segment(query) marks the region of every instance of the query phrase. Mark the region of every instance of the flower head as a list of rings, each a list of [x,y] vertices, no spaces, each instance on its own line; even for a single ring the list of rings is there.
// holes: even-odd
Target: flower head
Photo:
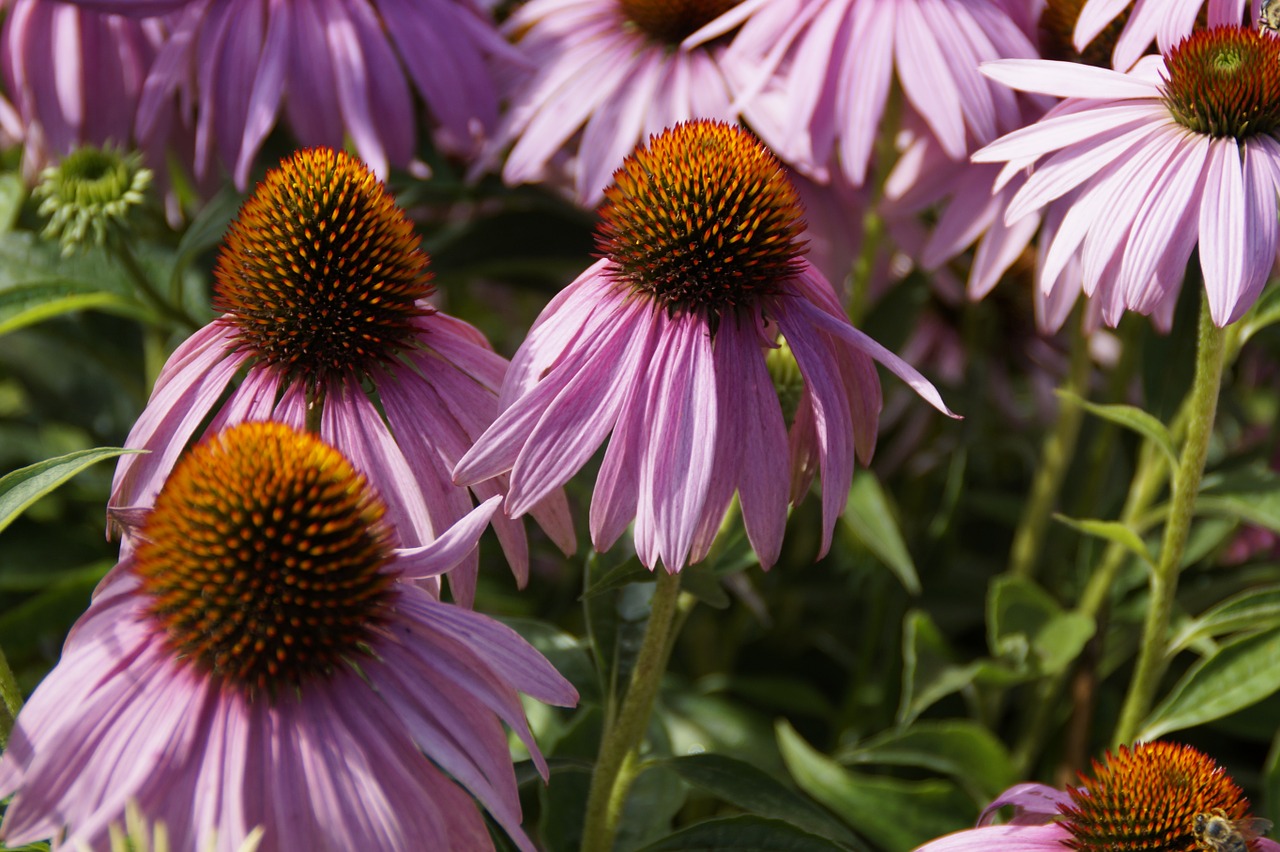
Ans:
[[[678,122],[696,118],[733,120],[737,115],[724,58],[727,36],[761,4],[754,0],[531,0],[514,13],[505,26],[535,72],[513,79],[510,108],[491,147],[489,160],[496,160],[510,147],[502,173],[508,183],[559,181],[565,172],[574,197],[585,205],[596,206],[618,162],[647,137]]]
[[[1038,56],[1028,33],[1030,24],[1022,0],[783,0],[769,4],[746,22],[729,50],[729,68],[743,76],[734,78],[747,121],[781,158],[824,181],[830,164],[837,163],[851,183],[861,186],[866,180],[876,141],[881,135],[891,85],[896,78],[910,107],[920,114],[949,157],[960,162],[972,149],[1021,124],[1018,97],[983,79],[976,68],[985,59]]]
[[[66,842],[100,846],[131,800],[148,820],[164,822],[176,849],[202,849],[216,833],[218,849],[234,850],[257,826],[265,826],[260,850],[392,848],[491,849],[474,796],[526,851],[534,848],[520,830],[520,807],[501,721],[521,736],[545,778],[547,771],[525,721],[516,690],[553,704],[572,705],[577,694],[540,655],[509,629],[479,614],[441,602],[414,581],[450,570],[473,548],[498,500],[490,500],[428,546],[399,551],[381,498],[346,458],[316,438],[278,423],[254,422],[232,427],[195,446],[178,466],[136,534],[141,543],[73,629],[60,661],[22,711],[0,765],[0,795],[13,797],[0,828],[5,843],[23,843],[67,831]]]
[[[1124,746],[1093,764],[1092,775],[1081,775],[1082,786],[1063,791],[1036,784],[1020,784],[1002,794],[984,812],[977,828],[948,835],[921,846],[919,852],[970,852],[1016,848],[1027,852],[1061,850],[1064,846],[1079,852],[1136,852],[1155,849],[1177,852],[1222,848],[1206,841],[1205,837],[1224,839],[1234,835],[1251,852],[1278,852],[1280,844],[1260,836],[1271,824],[1248,817],[1249,803],[1233,780],[1210,758],[1192,747],[1162,742]],[[992,825],[998,810],[1012,805],[1015,814],[1007,825]]]
[[[1075,23],[1073,44],[1077,50],[1083,51],[1102,34],[1119,25],[1120,31],[1111,41],[1114,47],[1109,59],[1116,70],[1130,69],[1153,43],[1157,43],[1161,52],[1165,53],[1194,30],[1197,24],[1207,21],[1208,26],[1239,25],[1251,0],[1175,0],[1084,0]]]
[[[17,115],[10,114],[7,103],[0,105],[0,129],[22,139],[27,168],[33,176],[50,163],[84,146],[114,145],[126,150],[142,140],[134,135],[133,118],[142,95],[143,82],[165,34],[160,21],[142,21],[81,9],[71,4],[46,0],[14,0],[9,5],[1,33],[0,70]],[[164,163],[160,148],[144,146],[150,165]],[[168,128],[155,136],[162,146]]]
[[[507,511],[518,516],[568,479],[612,432],[591,502],[591,533],[597,550],[608,549],[635,518],[634,540],[642,563],[673,571],[705,557],[736,490],[748,535],[762,565],[770,566],[779,554],[788,501],[800,500],[820,468],[823,489],[824,553],[849,488],[855,454],[867,461],[874,446],[881,392],[872,359],[878,359],[940,409],[946,410],[935,389],[910,367],[849,324],[829,284],[802,256],[801,211],[779,163],[745,130],[715,122],[696,120],[655,136],[623,164],[607,194],[596,242],[604,256],[551,302],[517,353],[502,391],[503,412],[454,469],[456,480],[471,483],[511,471]],[[781,337],[791,349],[805,386],[793,420],[788,426],[766,367],[765,353],[779,346]]]
[[[179,347],[161,372],[150,402],[127,438],[128,446],[152,452],[125,458],[116,469],[111,506],[117,509],[151,501],[184,446],[212,415],[209,431],[244,420],[275,419],[297,427],[316,426],[321,437],[341,449],[381,492],[404,544],[424,544],[465,515],[473,503],[467,490],[452,485],[448,471],[497,414],[497,391],[507,366],[473,327],[433,310],[423,299],[431,292],[426,257],[406,217],[373,174],[355,158],[327,149],[301,151],[266,176],[231,227],[216,264],[214,304],[225,312]],[[514,571],[522,580],[527,567],[527,546],[521,525],[499,515],[494,526]],[[573,533],[562,495],[554,494],[536,513],[563,550],[573,550]],[[457,600],[470,602],[477,565],[473,557],[464,569],[449,575]],[[503,481],[474,489],[482,499],[502,492]]]
[[[497,116],[497,98],[490,62],[513,57],[491,22],[466,0],[323,0],[313,3],[280,3],[269,0],[81,0],[87,7],[140,16],[168,12],[171,30],[151,67],[137,114],[137,132],[146,139],[171,120],[178,101],[196,105],[195,169],[202,177],[217,158],[231,171],[239,187],[247,185],[255,157],[282,110],[294,137],[303,145],[340,147],[347,135],[376,174],[386,176],[389,165],[406,166],[414,161],[416,141],[414,90],[424,100],[435,127],[435,141],[450,153],[470,154]]]
[[[1040,212],[1055,229],[1042,240],[1039,279],[1045,294],[1074,285],[1062,271],[1074,261],[1082,264],[1084,294],[1101,302],[1103,319],[1114,325],[1126,309],[1168,320],[1191,253],[1197,247],[1213,319],[1220,327],[1239,318],[1255,301],[1275,261],[1278,243],[1276,205],[1280,181],[1280,80],[1274,71],[1280,59],[1280,39],[1240,26],[1197,31],[1163,57],[1151,57],[1127,73],[1052,61],[1010,61],[984,65],[984,73],[1011,86],[1068,98],[1036,124],[1012,133],[973,155],[977,162],[1005,162],[1005,181],[1033,164],[1036,168],[1009,203],[1003,218],[1008,225]]]
[[[58,165],[46,168],[32,194],[41,201],[37,213],[50,217],[42,236],[59,239],[65,256],[89,244],[102,245],[126,226],[130,213],[144,203],[146,191],[151,182],[151,171],[141,167],[136,157],[130,157],[108,148],[81,148],[64,158]]]

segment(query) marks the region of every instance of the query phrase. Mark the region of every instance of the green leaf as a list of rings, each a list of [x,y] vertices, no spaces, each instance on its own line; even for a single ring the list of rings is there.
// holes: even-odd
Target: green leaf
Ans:
[[[111,292],[87,289],[80,284],[63,280],[55,280],[0,290],[0,336],[60,315],[80,310],[95,309],[132,317],[140,317],[145,315],[137,305]]]
[[[844,765],[879,765],[916,767],[947,775],[968,790],[975,801],[984,804],[1017,781],[1017,774],[1004,745],[985,727],[967,720],[950,720],[937,722],[915,722],[911,727],[890,731],[841,750],[836,759]]]
[[[909,593],[916,596],[922,591],[916,569],[894,516],[889,500],[874,474],[861,469],[853,480],[842,522],[851,535],[890,569]]]
[[[652,842],[670,833],[673,819],[683,806],[687,797],[687,790],[679,781],[677,775],[663,764],[650,764],[645,766],[635,779],[627,795],[616,837],[616,848],[630,849]]]
[[[1241,470],[1206,477],[1202,493],[1197,497],[1196,510],[1197,515],[1219,516],[1251,523],[1280,533],[1280,475],[1266,467],[1258,465]]]
[[[1118,425],[1135,431],[1155,444],[1165,455],[1173,468],[1177,466],[1177,451],[1171,434],[1160,420],[1142,409],[1133,406],[1116,404],[1106,405],[1089,402],[1076,394],[1059,388],[1056,392],[1063,399],[1073,401],[1083,407],[1086,411]]]
[[[1095,627],[1092,619],[1080,613],[1064,611],[1051,596],[1032,581],[1008,576],[1001,576],[992,581],[988,599],[988,638],[992,655],[1011,661],[1016,667],[1030,662],[1036,673],[1051,674],[1060,672],[1076,658],[1094,633]]]
[[[1144,542],[1137,532],[1122,522],[1093,519],[1077,519],[1054,513],[1054,519],[1082,533],[1116,543],[1137,556],[1149,567],[1154,567],[1154,562]]]
[[[1236,632],[1265,630],[1280,627],[1280,584],[1248,589],[1220,603],[1198,617],[1183,625],[1170,641],[1169,653],[1170,657],[1204,639],[1211,639]]]
[[[692,825],[644,848],[638,852],[842,852],[849,848],[808,834],[785,822],[747,815],[711,820]]]
[[[0,173],[0,232],[8,232],[13,229],[27,195],[25,182],[19,174],[12,172]]]
[[[581,599],[597,596],[616,591],[630,584],[649,581],[652,577],[652,572],[646,568],[634,557],[607,570],[600,566],[598,571],[593,571],[590,577],[591,582]],[[599,555],[593,553],[592,558],[598,563]]]
[[[966,665],[956,665],[941,632],[926,613],[916,610],[908,613],[904,619],[903,654],[904,658],[902,690],[897,718],[898,724],[909,724],[925,710],[944,697],[979,683],[1007,686],[1030,679],[1027,671],[1016,671],[990,660],[979,660]]]
[[[784,720],[776,725],[779,745],[789,771],[803,790],[836,813],[860,834],[884,849],[912,849],[931,839],[971,824],[977,812],[974,804],[947,781],[912,781],[864,775],[848,771],[810,746]]]
[[[4,530],[23,510],[81,471],[99,461],[138,451],[118,448],[97,448],[77,451],[66,455],[42,461],[10,473],[0,478],[0,531]]]
[[[1280,689],[1280,629],[1273,629],[1244,637],[1225,645],[1211,656],[1201,660],[1186,673],[1163,703],[1152,714],[1138,738],[1144,740],[1153,740],[1171,732],[1199,725],[1232,714],[1266,698]]]
[[[784,821],[812,835],[830,839],[849,846],[859,845],[857,837],[837,819],[821,807],[784,785],[775,777],[748,763],[718,754],[701,754],[668,759],[664,764],[687,783],[719,798],[737,808],[760,817]]]
[[[721,584],[719,575],[711,564],[705,561],[695,565],[687,566],[681,573],[681,590],[689,593],[702,602],[716,609],[725,609],[729,607],[731,600]]]

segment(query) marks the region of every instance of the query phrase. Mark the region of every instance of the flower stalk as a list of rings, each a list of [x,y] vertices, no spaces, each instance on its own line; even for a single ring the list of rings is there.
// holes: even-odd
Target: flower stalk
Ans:
[[[1052,430],[1046,437],[1041,451],[1040,464],[1033,482],[1027,505],[1016,530],[1010,554],[1009,574],[1016,577],[1031,578],[1035,574],[1050,516],[1056,504],[1068,469],[1075,452],[1084,412],[1076,398],[1085,398],[1091,372],[1087,336],[1083,329],[1084,315],[1082,310],[1072,332],[1069,371],[1063,388],[1066,393],[1060,396],[1056,419]]]
[[[0,650],[0,748],[6,747],[16,718],[23,705],[22,695],[13,672],[7,661],[7,657]]]
[[[606,852],[612,848],[629,789],[639,770],[639,752],[673,644],[678,606],[680,574],[658,569],[649,620],[628,686],[617,713],[607,715],[599,753],[589,789],[581,849],[585,852]]]
[[[1214,325],[1206,298],[1202,300],[1195,375],[1188,405],[1186,435],[1173,479],[1170,511],[1165,525],[1159,560],[1151,577],[1149,602],[1136,666],[1114,735],[1115,745],[1131,742],[1138,733],[1140,724],[1151,708],[1160,677],[1166,664],[1169,621],[1176,594],[1179,573],[1214,425],[1223,370],[1227,330]]]

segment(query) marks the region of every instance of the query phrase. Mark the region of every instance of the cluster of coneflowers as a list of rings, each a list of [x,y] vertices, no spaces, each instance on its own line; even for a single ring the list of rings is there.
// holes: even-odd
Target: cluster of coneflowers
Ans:
[[[214,319],[173,352],[129,438],[112,487],[109,522],[121,533],[121,556],[20,717],[0,764],[0,794],[13,796],[0,829],[7,844],[48,838],[100,847],[130,807],[165,825],[177,848],[233,848],[260,829],[262,849],[486,849],[492,844],[477,804],[527,850],[504,723],[547,775],[517,693],[562,706],[576,703],[575,689],[515,632],[473,609],[479,536],[491,524],[518,581],[527,575],[526,513],[568,554],[577,541],[562,487],[608,440],[591,497],[589,535],[596,551],[613,548],[627,531],[641,563],[659,572],[652,623],[669,618],[679,570],[706,558],[733,505],[762,567],[778,560],[789,507],[820,482],[824,554],[859,461],[871,458],[881,403],[876,361],[948,415],[942,397],[920,373],[852,325],[838,292],[849,258],[825,251],[831,271],[809,263],[800,193],[882,191],[894,215],[936,212],[929,234],[889,229],[925,268],[940,268],[976,243],[969,291],[982,296],[1036,238],[1036,291],[1042,326],[1057,329],[1082,293],[1095,324],[1136,311],[1167,327],[1190,259],[1197,251],[1206,299],[1196,383],[1201,416],[1187,433],[1156,575],[1163,585],[1120,727],[1124,742],[1148,708],[1222,371],[1222,329],[1253,307],[1277,260],[1280,175],[1280,38],[1253,23],[1244,0],[1196,0],[1140,0],[1118,21],[1123,3],[1089,0],[1068,16],[1067,61],[1039,59],[1033,3],[1022,0],[529,0],[498,31],[481,8],[460,2],[201,0],[13,0],[5,24],[3,131],[22,143],[32,164],[58,158],[85,141],[126,140],[151,157],[173,154],[203,181],[224,167],[242,187],[280,114],[305,149],[265,174],[226,235],[214,270]],[[427,258],[409,221],[378,180],[393,165],[419,171],[415,95],[428,106],[436,146],[510,182],[551,182],[599,211],[598,260],[551,301],[508,364],[473,327],[432,307]],[[1011,823],[937,841],[936,848],[999,843],[1094,850],[1204,848],[1198,821],[1224,820],[1254,852],[1275,846],[1251,833],[1241,792],[1201,754],[1161,744],[1118,750],[1076,791],[1018,787],[993,805],[1019,808]],[[599,804],[626,795],[621,764],[643,734],[647,704],[629,693],[637,710],[604,736],[583,847],[608,849],[618,816]],[[769,368],[780,352],[800,374],[804,391],[784,408]],[[48,188],[53,231],[94,230]],[[72,33],[87,49],[42,69],[42,49]],[[1111,27],[1110,68],[1080,62],[1087,45]],[[882,171],[887,130],[899,150],[891,172]],[[370,166],[334,149],[346,138]],[[122,193],[145,189],[116,174]],[[822,221],[823,236],[850,223]]]

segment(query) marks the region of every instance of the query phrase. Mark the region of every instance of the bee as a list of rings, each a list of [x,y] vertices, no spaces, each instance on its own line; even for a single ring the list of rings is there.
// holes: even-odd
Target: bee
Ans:
[[[1259,818],[1246,818],[1232,821],[1222,809],[1216,809],[1212,812],[1196,814],[1193,820],[1192,832],[1200,849],[1206,852],[1248,852],[1250,842],[1268,831],[1273,824],[1268,820]]]
[[[1280,0],[1262,0],[1259,15],[1258,27],[1263,32],[1280,33]]]

